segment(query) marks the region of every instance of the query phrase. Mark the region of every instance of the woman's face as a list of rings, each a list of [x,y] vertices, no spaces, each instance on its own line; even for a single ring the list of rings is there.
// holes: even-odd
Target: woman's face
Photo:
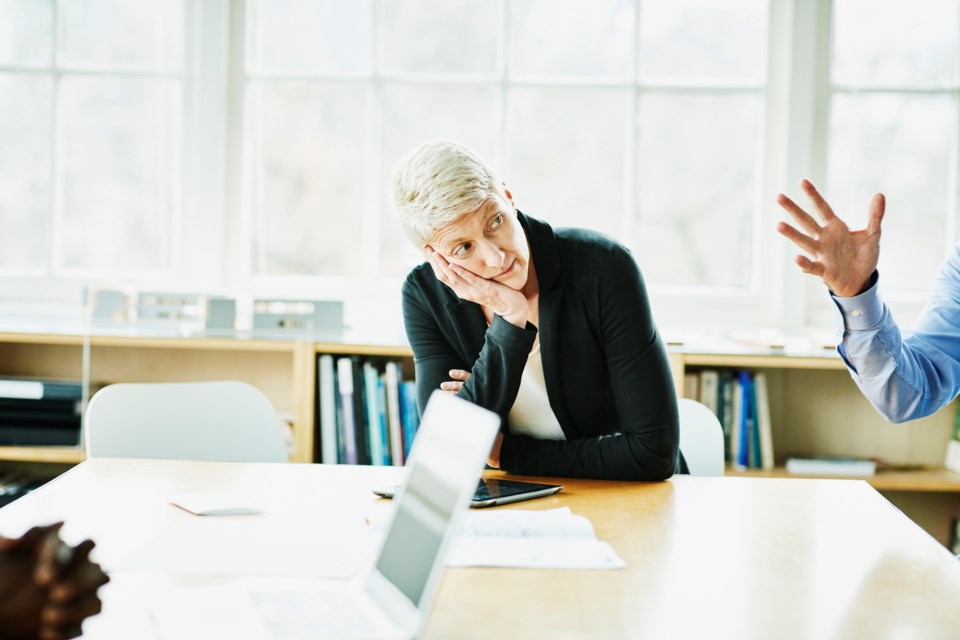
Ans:
[[[516,210],[511,206],[507,207],[496,199],[490,199],[476,210],[463,215],[457,220],[438,230],[430,246],[450,263],[458,265],[482,278],[498,282],[516,290],[522,290],[528,279],[530,263],[530,254],[526,236],[517,218]]]

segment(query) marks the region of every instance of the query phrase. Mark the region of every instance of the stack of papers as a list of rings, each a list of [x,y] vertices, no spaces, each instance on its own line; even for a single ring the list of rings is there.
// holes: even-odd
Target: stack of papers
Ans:
[[[618,569],[626,567],[625,563],[607,543],[597,540],[591,522],[584,517],[572,514],[568,507],[541,511],[520,510],[470,511],[465,516],[458,536],[447,555],[446,565],[458,567],[473,566],[569,569]]]

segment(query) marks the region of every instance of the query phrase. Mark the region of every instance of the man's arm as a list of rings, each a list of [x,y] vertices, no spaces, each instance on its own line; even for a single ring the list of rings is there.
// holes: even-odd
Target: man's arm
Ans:
[[[893,422],[902,422],[930,415],[953,400],[960,391],[960,246],[956,246],[943,264],[935,281],[929,301],[911,330],[902,332],[896,324],[888,307],[882,302],[878,292],[879,278],[865,293],[849,298],[834,297],[842,338],[837,349],[848,367],[854,380],[871,403],[884,417]]]

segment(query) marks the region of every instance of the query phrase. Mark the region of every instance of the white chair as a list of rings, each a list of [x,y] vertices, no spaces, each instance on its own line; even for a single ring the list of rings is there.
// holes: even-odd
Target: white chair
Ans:
[[[678,399],[679,417],[679,447],[691,475],[702,476],[724,476],[724,443],[722,426],[716,415],[707,407],[701,403],[690,399]]]
[[[106,386],[94,395],[86,409],[84,423],[84,443],[87,457],[115,457],[247,462],[287,462],[287,454],[276,412],[264,394],[250,384],[234,381],[178,383],[122,383]]]

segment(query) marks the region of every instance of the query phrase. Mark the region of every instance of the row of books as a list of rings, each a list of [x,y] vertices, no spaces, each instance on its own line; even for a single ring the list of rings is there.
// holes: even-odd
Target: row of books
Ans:
[[[412,444],[419,422],[414,381],[403,380],[401,362],[374,358],[320,354],[317,360],[317,409],[314,459],[329,464],[403,465]]]
[[[82,385],[80,381],[61,381],[5,377],[0,379],[0,445],[78,445],[80,436]]]
[[[747,370],[703,369],[696,371],[687,371],[684,381],[684,396],[697,400],[711,409],[719,419],[723,428],[725,448],[725,459],[734,469],[772,469],[774,465],[774,453],[766,374]]]

